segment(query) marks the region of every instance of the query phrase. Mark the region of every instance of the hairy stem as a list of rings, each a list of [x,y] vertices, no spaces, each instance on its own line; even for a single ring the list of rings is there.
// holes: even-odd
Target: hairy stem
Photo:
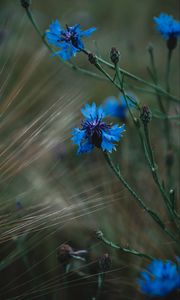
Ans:
[[[147,259],[152,260],[153,258],[153,257],[144,253],[142,253],[134,249],[129,247],[127,248],[121,246],[114,243],[110,241],[106,238],[105,239],[104,235],[101,231],[97,231],[97,238],[103,242],[107,245],[113,248],[121,251],[125,253],[131,254],[136,256],[143,257]]]

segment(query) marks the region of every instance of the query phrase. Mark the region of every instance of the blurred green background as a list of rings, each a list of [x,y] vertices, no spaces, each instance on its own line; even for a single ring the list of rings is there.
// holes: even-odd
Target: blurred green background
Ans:
[[[74,71],[59,62],[57,58],[52,57],[34,30],[18,0],[0,0],[0,7],[0,185],[0,253],[1,257],[0,270],[1,299],[69,299],[78,299],[89,300],[96,294],[98,269],[97,264],[99,255],[107,252],[111,254],[112,264],[111,269],[106,275],[105,285],[100,299],[148,299],[139,293],[136,281],[139,271],[147,264],[145,260],[112,250],[98,241],[93,231],[101,229],[109,239],[125,246],[131,246],[141,251],[163,259],[173,259],[178,251],[176,246],[138,206],[129,194],[116,179],[104,160],[102,153],[97,150],[88,155],[76,156],[76,149],[70,142],[72,128],[79,126],[81,117],[80,110],[84,102],[102,103],[109,95],[118,96],[118,91],[107,81],[97,80]],[[150,80],[147,70],[149,59],[147,47],[150,43],[154,45],[155,57],[161,83],[164,87],[165,69],[167,51],[164,41],[155,30],[153,20],[161,11],[171,14],[178,19],[180,10],[179,1],[147,0],[132,1],[128,0],[96,0],[85,1],[33,0],[31,9],[42,31],[46,30],[52,20],[58,19],[62,25],[80,23],[85,29],[96,25],[97,31],[85,43],[87,48],[98,52],[101,56],[109,61],[109,52],[113,45],[121,51],[121,67],[145,79]],[[128,117],[127,130],[115,156],[120,163],[124,175],[144,198],[147,204],[158,211],[166,224],[170,226],[162,201],[147,166],[133,125]],[[57,251],[62,243],[68,243],[75,249],[88,249],[86,262],[72,261],[72,271],[68,275],[65,283],[63,269],[57,258]],[[151,126],[152,142],[162,177],[165,180],[165,168],[164,164],[165,148],[162,119],[153,119]],[[179,48],[174,51],[171,72],[171,84],[172,94],[179,96],[180,63]],[[173,168],[175,185],[178,185],[179,177],[177,151],[179,144],[179,132],[176,122],[172,122],[175,153],[175,163]],[[148,103],[153,110],[158,110],[155,95],[145,94],[134,88],[130,88],[137,96],[141,104]],[[93,66],[89,65],[86,58],[79,54],[72,60],[75,64],[93,71]],[[170,109],[172,115],[177,113],[177,106],[173,104]],[[131,85],[135,82],[129,81]]]

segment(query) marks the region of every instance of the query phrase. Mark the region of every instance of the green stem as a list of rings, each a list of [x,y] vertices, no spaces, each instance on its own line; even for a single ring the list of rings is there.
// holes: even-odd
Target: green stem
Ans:
[[[162,102],[161,95],[156,91],[157,100],[158,100],[159,107],[162,113],[166,116],[164,119],[164,132],[166,139],[166,152],[168,152],[172,147],[171,142],[171,138],[170,134],[171,130],[171,124],[168,117],[169,105],[169,100],[168,103],[168,107],[167,112]],[[149,52],[150,56],[150,60],[152,69],[152,79],[155,84],[158,85],[158,79],[156,67],[154,57],[153,49],[150,49]],[[173,51],[168,51],[167,65],[166,76],[166,87],[167,93],[169,90],[169,78],[170,72],[171,52]],[[170,189],[172,185],[172,165],[168,166],[166,162],[167,177],[168,179],[168,188]]]
[[[170,81],[169,83],[170,75],[170,70],[172,55],[172,50],[168,50],[167,62],[166,71],[166,79],[165,77],[166,83],[166,90],[169,94],[170,92]]]
[[[169,94],[170,92],[170,71],[172,55],[172,50],[170,50],[168,49],[167,61],[166,70],[165,83],[166,81],[166,90]],[[171,128],[171,124],[169,120],[166,120],[167,125],[166,127],[167,145],[167,153],[170,151],[172,151],[172,143]],[[168,189],[171,189],[172,187],[173,182],[172,169],[172,163],[168,164],[167,165],[167,171],[168,185]],[[166,108],[167,114],[169,113],[170,105],[170,101],[167,101],[167,105]]]
[[[116,75],[118,79],[119,83],[121,87],[121,91],[126,102],[127,107],[133,121],[135,126],[136,126],[137,122],[136,118],[133,113],[133,112],[130,107],[129,102],[127,99],[127,98],[131,100],[131,97],[126,94],[124,88],[123,79],[121,75],[121,73],[117,64],[115,66]],[[136,102],[136,106],[138,106],[137,104]],[[138,107],[139,109],[141,108],[139,107]]]
[[[161,229],[175,241],[178,243],[179,243],[175,236],[168,230],[163,222],[155,212],[148,208],[144,202],[137,194],[129,185],[122,175],[120,171],[120,168],[115,166],[109,154],[108,153],[104,153],[106,161],[113,171],[116,176],[122,183],[130,193],[137,202],[151,217],[161,228]]]
[[[93,300],[97,300],[99,299],[101,294],[104,281],[105,277],[105,275],[103,272],[98,274],[98,279],[97,290],[96,295],[91,299]]]
[[[158,82],[158,76],[157,72],[156,67],[154,56],[153,48],[151,48],[150,50],[149,48],[150,60],[151,65],[152,71],[151,69],[152,75],[152,77],[151,75],[153,81],[155,85],[156,85],[160,84]],[[165,114],[166,114],[166,112],[164,106],[162,102],[161,96],[158,92],[157,90],[156,93],[156,94],[160,110]]]
[[[148,151],[150,159],[150,166],[152,174],[154,181],[159,189],[165,204],[168,211],[168,213],[172,222],[175,223],[176,227],[179,229],[178,225],[177,225],[174,217],[174,213],[171,205],[170,200],[163,187],[157,171],[157,165],[155,161],[153,152],[152,148],[149,134],[149,130],[148,125],[144,125],[144,130],[147,146]]]
[[[144,253],[142,253],[134,249],[128,247],[128,248],[123,247],[114,243],[110,241],[106,238],[105,238],[103,233],[101,231],[97,231],[97,235],[98,239],[105,243],[107,245],[113,248],[121,251],[125,253],[131,254],[136,256],[143,257],[147,259],[152,260],[153,258],[153,257]]]

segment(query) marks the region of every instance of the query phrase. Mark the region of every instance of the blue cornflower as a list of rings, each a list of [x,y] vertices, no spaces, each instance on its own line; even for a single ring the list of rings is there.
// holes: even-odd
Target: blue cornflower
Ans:
[[[112,96],[106,99],[104,105],[104,109],[107,115],[112,117],[116,117],[125,122],[128,110],[128,109],[124,96],[120,96],[119,99],[116,98]],[[128,99],[128,103],[131,108],[134,107],[134,104],[129,100]],[[135,96],[133,95],[132,95],[133,97]],[[130,93],[129,95],[131,96]]]
[[[156,23],[156,27],[163,37],[163,38],[167,40],[167,45],[170,50],[172,50],[176,47],[177,43],[177,39],[180,35],[180,22],[176,20],[170,15],[163,13],[162,13],[158,16],[160,17],[154,17],[154,22]]]
[[[49,44],[51,44],[59,48],[61,48],[61,50],[56,52],[56,55],[58,55],[64,60],[68,60],[72,57],[70,56],[75,56],[77,52],[82,51],[84,50],[84,46],[83,42],[81,38],[85,37],[89,37],[96,29],[95,27],[90,28],[84,31],[81,30],[79,24],[73,25],[75,26],[70,27],[66,25],[66,29],[62,29],[60,24],[58,20],[52,22],[49,28],[49,30],[47,30],[45,34]]]
[[[180,36],[180,22],[179,22],[176,20],[170,15],[163,13],[162,13],[158,16],[160,17],[154,17],[154,20],[156,24],[157,28],[157,29],[165,39],[167,39],[172,35],[178,37]]]
[[[122,135],[125,130],[125,126],[124,124],[120,127],[116,124],[114,125],[108,124],[102,120],[106,116],[102,106],[96,107],[95,103],[91,104],[93,105],[86,104],[84,108],[80,110],[85,118],[81,124],[82,128],[74,128],[72,132],[73,137],[72,138],[73,143],[77,145],[78,149],[77,153],[79,154],[87,152],[91,152],[95,146],[102,149],[103,151],[112,152],[112,150],[116,150],[116,146],[114,143],[119,141]]]
[[[168,259],[165,263],[161,260],[155,259],[147,266],[147,271],[145,271],[141,272],[141,278],[137,281],[140,287],[141,292],[150,296],[164,296],[177,289],[180,288],[180,267]]]

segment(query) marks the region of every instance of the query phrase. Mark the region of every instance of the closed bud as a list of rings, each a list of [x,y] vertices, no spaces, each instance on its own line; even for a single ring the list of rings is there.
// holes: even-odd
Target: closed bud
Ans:
[[[102,239],[103,237],[103,232],[99,230],[97,232],[96,230],[96,235],[98,239]]]
[[[67,244],[63,244],[58,248],[57,253],[57,257],[59,261],[62,265],[67,265],[69,262],[71,258],[71,253],[73,253],[73,251],[72,247]]]
[[[151,112],[148,106],[144,105],[143,105],[141,109],[140,116],[140,118],[142,122],[144,125],[145,126],[147,126],[148,122],[149,123],[151,119]]]
[[[110,54],[110,58],[113,63],[116,64],[119,62],[120,54],[120,52],[114,47],[112,47]]]
[[[70,245],[66,244],[63,244],[58,248],[57,253],[57,257],[60,263],[64,266],[65,266],[70,263],[71,258],[83,261],[85,261],[85,258],[83,256],[87,254],[87,250],[74,250]]]
[[[89,53],[88,56],[89,62],[92,64],[96,65],[97,64],[97,60],[96,56],[92,53]]]
[[[111,259],[109,254],[107,253],[104,254],[100,256],[98,261],[99,263],[99,268],[101,272],[105,272],[109,270],[111,266]]]
[[[25,7],[23,8],[28,9],[31,4],[31,0],[20,0],[22,7]]]

